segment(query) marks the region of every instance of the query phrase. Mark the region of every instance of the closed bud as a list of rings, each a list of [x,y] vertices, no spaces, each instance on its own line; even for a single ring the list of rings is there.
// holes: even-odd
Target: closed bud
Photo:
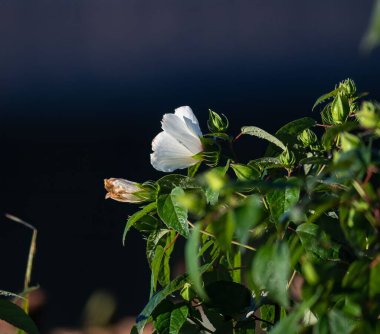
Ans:
[[[331,113],[332,119],[335,124],[342,124],[346,119],[350,111],[350,107],[346,95],[339,93],[334,99],[332,103],[331,104]]]
[[[371,129],[378,127],[380,127],[380,111],[378,107],[377,109],[377,106],[370,102],[364,102],[362,105],[361,109],[357,114],[357,118],[361,126],[366,128]]]
[[[353,80],[351,79],[347,79],[345,80],[339,84],[339,88],[341,88],[342,92],[343,90],[345,94],[350,97],[354,95],[356,92],[356,86]]]
[[[110,178],[104,180],[104,184],[106,191],[107,189],[106,199],[110,198],[117,201],[131,203],[141,203],[153,198],[153,188],[134,182],[125,179],[117,178]]]
[[[229,126],[229,122],[226,116],[223,113],[221,116],[215,112],[211,110],[209,110],[209,119],[207,123],[208,127],[211,132],[225,132]]]
[[[345,152],[350,150],[355,149],[360,146],[361,140],[356,136],[347,132],[343,132],[340,136],[341,149]]]
[[[295,156],[293,152],[289,151],[287,147],[281,154],[280,153],[279,159],[281,163],[282,164],[288,168],[290,168],[294,166],[296,162]]]
[[[308,147],[316,143],[317,141],[317,137],[315,133],[311,130],[310,129],[306,129],[301,133],[297,137],[299,141],[301,141],[304,146],[307,147]]]

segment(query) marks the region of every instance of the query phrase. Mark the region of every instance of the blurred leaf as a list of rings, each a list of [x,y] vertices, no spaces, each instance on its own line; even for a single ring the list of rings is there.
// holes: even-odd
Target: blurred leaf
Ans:
[[[234,212],[230,210],[227,213],[223,214],[220,218],[213,221],[210,226],[212,232],[216,239],[217,243],[222,250],[226,251],[230,249],[236,225],[235,220]]]
[[[25,313],[23,309],[6,299],[0,298],[0,319],[1,319],[18,328],[30,334],[40,334],[35,324],[31,318]]]
[[[122,240],[124,246],[125,244],[125,239],[127,234],[131,227],[147,214],[152,211],[156,209],[157,205],[156,202],[152,202],[144,207],[144,208],[136,212],[132,215],[129,218],[126,225],[124,230]]]
[[[189,231],[187,220],[187,209],[176,198],[185,194],[183,188],[177,187],[172,190],[170,194],[160,195],[157,200],[157,212],[159,216],[165,224],[167,226],[173,229],[185,237],[188,237]]]
[[[237,237],[239,242],[244,244],[248,241],[249,237],[249,230],[255,226],[260,223],[264,215],[263,203],[258,195],[251,195],[246,197],[240,206],[235,209],[235,223],[236,221],[235,233]]]
[[[287,149],[286,148],[285,146],[279,139],[265,131],[257,127],[253,126],[246,126],[241,129],[242,134],[247,134],[253,136],[255,136],[268,141],[279,147],[283,150]]]
[[[344,123],[339,125],[335,125],[328,128],[327,128],[325,133],[322,138],[322,143],[324,147],[328,150],[332,148],[333,143],[336,138],[341,132],[350,131],[358,127],[358,125],[356,122],[348,121]]]
[[[365,34],[362,40],[361,46],[364,51],[369,52],[373,50],[374,48],[380,44],[380,0],[375,0],[373,9],[372,10],[372,14],[369,25]]]
[[[208,298],[203,287],[203,284],[199,266],[199,259],[198,255],[200,242],[200,227],[197,223],[193,228],[185,248],[185,257],[187,272],[195,290],[200,297],[205,300]]]
[[[374,297],[380,294],[380,256],[379,254],[371,264],[370,274],[369,291],[370,297]]]
[[[282,306],[287,307],[289,303],[288,299],[287,284],[290,273],[290,257],[288,247],[286,243],[277,241],[275,244],[271,243],[266,244],[258,249],[257,253],[254,258],[252,270],[253,279],[258,288],[262,290],[267,290],[270,298],[277,302]]]
[[[348,334],[352,332],[354,323],[353,322],[353,321],[346,316],[340,311],[334,309],[329,312],[328,317],[330,329],[330,333],[343,333]]]

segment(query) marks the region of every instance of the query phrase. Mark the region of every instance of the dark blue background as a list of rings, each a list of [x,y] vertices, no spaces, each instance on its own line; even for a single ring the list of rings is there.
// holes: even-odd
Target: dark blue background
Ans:
[[[103,179],[109,177],[123,177],[140,182],[161,175],[153,170],[149,163],[150,141],[160,130],[160,118],[180,105],[190,105],[196,113],[205,131],[208,107],[229,116],[234,134],[243,125],[257,125],[273,132],[283,123],[298,117],[312,114],[311,107],[316,98],[347,77],[355,79],[360,89],[371,92],[373,97],[380,97],[379,74],[379,49],[366,56],[359,52],[360,40],[367,27],[372,5],[371,0],[353,1],[345,0],[312,2],[301,0],[276,1],[240,0],[184,1],[58,0],[52,1],[2,0],[0,4],[0,85],[1,215],[10,212],[38,226],[38,250],[32,281],[41,285],[48,295],[48,307],[43,316],[45,329],[58,325],[78,325],[85,300],[96,288],[106,288],[116,295],[120,304],[119,315],[136,314],[148,300],[149,276],[144,253],[144,242],[137,233],[131,233],[124,249],[120,242],[126,216],[136,208],[104,200]],[[21,290],[28,247],[28,231],[0,217],[0,242],[2,270],[0,289]],[[254,157],[262,152],[263,143],[243,139],[240,149],[246,148]]]

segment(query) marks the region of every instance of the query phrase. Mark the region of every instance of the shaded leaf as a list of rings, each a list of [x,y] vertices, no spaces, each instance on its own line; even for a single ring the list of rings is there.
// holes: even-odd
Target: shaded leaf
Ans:
[[[35,324],[31,318],[25,313],[23,309],[6,299],[0,298],[0,319],[1,319],[18,328],[30,334],[40,334]]]

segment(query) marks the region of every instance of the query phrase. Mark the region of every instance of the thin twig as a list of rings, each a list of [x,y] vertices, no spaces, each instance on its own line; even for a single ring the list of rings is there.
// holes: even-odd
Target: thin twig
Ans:
[[[252,251],[256,251],[256,248],[246,245],[243,244],[233,240],[231,243],[232,244],[248,249]],[[209,236],[213,238],[216,238],[215,235],[212,234],[206,231],[200,230],[200,234],[201,233],[205,235]],[[188,221],[188,224],[193,228],[195,227],[192,223]]]
[[[288,290],[293,282],[297,272],[295,271],[297,270],[294,270],[291,277],[288,282],[287,284],[287,288],[286,289]]]

